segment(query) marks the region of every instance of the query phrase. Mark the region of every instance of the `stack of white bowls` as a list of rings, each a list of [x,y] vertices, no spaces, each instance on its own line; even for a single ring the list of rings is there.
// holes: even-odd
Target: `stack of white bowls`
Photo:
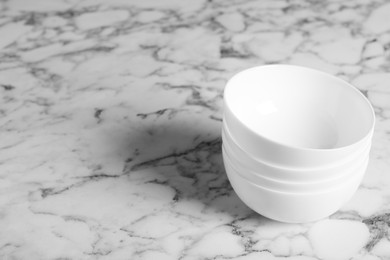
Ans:
[[[304,67],[288,65],[267,65],[248,69],[237,74],[228,81],[224,93],[224,111],[222,137],[223,143],[223,157],[227,175],[235,191],[244,203],[257,212],[269,218],[285,222],[298,223],[314,221],[328,216],[336,211],[353,196],[361,182],[368,164],[375,119],[374,112],[368,100],[355,87],[340,79],[322,72]]]

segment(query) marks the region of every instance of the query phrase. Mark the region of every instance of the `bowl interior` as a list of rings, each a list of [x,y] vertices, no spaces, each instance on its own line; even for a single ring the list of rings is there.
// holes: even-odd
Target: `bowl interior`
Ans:
[[[249,69],[235,75],[227,84],[224,97],[225,105],[241,123],[258,134],[273,141],[294,147],[320,149],[329,149],[343,147],[354,143],[365,137],[372,128],[374,120],[372,109],[368,101],[356,88],[337,78],[318,71],[298,66],[284,65],[269,65]]]

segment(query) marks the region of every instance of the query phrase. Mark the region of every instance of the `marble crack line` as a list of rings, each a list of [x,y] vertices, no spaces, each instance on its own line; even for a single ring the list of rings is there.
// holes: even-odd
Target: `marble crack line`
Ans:
[[[112,253],[112,250],[108,250],[107,252],[97,252],[85,253],[86,255],[93,256],[106,256]]]
[[[6,91],[10,91],[16,88],[15,87],[15,86],[8,84],[0,84],[1,87]]]
[[[96,248],[99,242],[102,240],[103,236],[98,232],[95,234],[97,235],[97,239],[91,244],[92,248],[92,252],[85,252],[86,255],[99,256],[104,256],[108,255],[112,253],[112,250],[109,249],[105,251],[101,250],[100,250]]]
[[[205,258],[205,260],[218,260],[222,259],[233,260],[239,257],[244,257],[253,253],[258,253],[265,252],[269,253],[273,256],[276,257],[268,249],[265,249],[261,250],[255,250],[248,252],[247,252],[233,256],[230,256],[218,255],[211,258]],[[305,256],[304,254],[303,256]],[[320,260],[319,258],[318,260]]]
[[[20,244],[11,243],[9,242],[10,243],[5,243],[4,245],[0,247],[0,251],[7,248],[11,247],[15,248],[19,248],[23,246]]]
[[[254,241],[251,237],[251,235],[254,233],[246,235],[244,231],[242,231],[240,226],[236,224],[238,222],[244,220],[249,217],[245,217],[243,218],[237,219],[225,225],[229,227],[232,229],[232,234],[240,237],[242,241],[241,241],[244,247],[246,253],[250,253],[253,252],[253,248],[252,250],[253,245],[255,245],[257,241]]]
[[[163,87],[167,89],[174,90],[190,90],[191,92],[190,96],[186,98],[186,105],[193,106],[200,106],[209,109],[213,111],[217,111],[218,110],[214,103],[215,103],[216,99],[221,98],[222,98],[222,92],[221,94],[218,90],[215,97],[208,99],[203,98],[201,94],[201,89],[203,89],[199,86],[193,85],[177,85],[163,84]]]
[[[167,115],[168,119],[170,119],[174,116],[179,112],[183,111],[187,111],[183,109],[168,108],[164,108],[153,112],[147,113],[140,113],[136,114],[136,116],[141,118],[142,119],[146,119],[150,117],[150,116],[154,116],[157,118],[158,118],[163,115]]]
[[[64,221],[79,222],[83,223],[88,224],[86,218],[82,216],[70,215],[66,215],[62,216],[62,217]]]
[[[242,53],[237,50],[236,51],[233,47],[227,46],[221,46],[220,51],[221,58],[233,58],[248,59],[252,56],[246,53]]]
[[[57,190],[54,188],[44,188],[40,189],[41,193],[41,197],[44,198],[48,197],[49,196],[60,194],[68,190],[74,186],[75,185],[71,185],[64,188]]]
[[[173,203],[177,203],[182,195],[182,194],[180,190],[174,187],[169,185],[168,181],[160,181],[156,179],[153,180],[145,182],[145,184],[147,183],[160,184],[158,185],[168,186],[172,189],[174,190],[175,194],[172,199]]]
[[[123,227],[119,229],[121,231],[126,233],[129,237],[133,238],[137,238],[153,241],[157,238],[153,237],[150,237],[138,235],[133,231],[126,229],[128,228]]]
[[[71,189],[82,186],[90,181],[94,181],[103,179],[112,178],[117,178],[121,176],[121,175],[98,174],[97,174],[86,176],[81,177],[77,177],[77,179],[82,179],[82,181],[78,182],[62,188],[61,189],[51,188],[42,188],[40,189],[41,193],[41,196],[43,199],[49,196],[51,196],[61,194]]]
[[[366,245],[365,248],[367,251],[371,251],[376,244],[383,238],[388,236],[390,227],[390,213],[385,213],[380,215],[379,215],[369,218],[363,220],[363,223],[367,225],[370,231],[370,239]]]
[[[118,178],[122,175],[118,175],[102,174],[95,174],[86,176],[78,177],[76,178],[83,179],[86,181],[93,180],[99,180],[109,178]]]
[[[97,124],[100,124],[103,120],[101,116],[104,111],[104,109],[100,108],[95,108],[94,114],[94,118],[97,120]]]
[[[220,137],[217,138],[210,141],[203,141],[193,148],[191,148],[182,152],[176,153],[176,152],[160,157],[146,161],[135,164],[130,167],[127,165],[125,165],[123,173],[128,174],[134,171],[150,168],[157,167],[160,162],[165,160],[180,157],[185,156],[189,154],[203,150],[213,150],[218,147],[219,149],[220,145],[221,147],[222,141]],[[176,162],[172,163],[175,164]]]
[[[41,215],[53,216],[58,217],[58,215],[51,212],[42,211],[38,211],[34,209],[33,209],[30,205],[28,209],[34,214]]]
[[[138,238],[152,241],[159,240],[166,238],[174,234],[177,234],[181,229],[182,228],[178,227],[172,231],[167,233],[163,235],[157,236],[148,236],[137,234],[137,232],[133,230],[129,229],[129,227],[131,228],[133,225],[142,221],[144,221],[151,217],[158,215],[158,211],[157,213],[146,215],[143,216],[131,222],[131,224],[127,226],[123,227],[122,226],[119,230],[126,233],[129,237],[136,238]]]

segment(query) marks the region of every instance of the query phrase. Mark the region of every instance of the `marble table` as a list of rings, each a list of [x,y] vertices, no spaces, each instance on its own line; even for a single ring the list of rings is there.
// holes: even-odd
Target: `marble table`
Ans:
[[[296,260],[333,259],[390,259],[390,3],[383,0],[312,1],[290,0],[237,0],[233,1],[211,0],[62,0],[8,0],[0,3],[0,259],[292,259]],[[244,205],[232,190],[222,165],[220,132],[223,91],[227,79],[240,70],[253,66],[271,63],[287,63],[308,66],[336,75],[353,83],[367,96],[374,106],[377,118],[370,163],[362,184],[352,200],[330,217],[314,223],[300,224],[279,223],[262,217]]]

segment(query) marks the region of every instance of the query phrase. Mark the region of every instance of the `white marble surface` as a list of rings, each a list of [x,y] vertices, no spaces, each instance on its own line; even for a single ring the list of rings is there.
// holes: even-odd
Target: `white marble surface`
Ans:
[[[266,1],[178,0],[62,0],[8,0],[0,3],[0,259],[287,259],[301,260],[320,259],[390,259],[390,12],[390,4],[383,0],[309,1],[287,0]],[[222,166],[220,146],[221,109],[222,93],[226,80],[237,71],[255,65],[278,62],[305,65],[337,75],[352,82],[370,99],[377,113],[377,119],[370,164],[363,183],[353,199],[338,212],[327,219],[307,224],[284,224],[265,219],[247,208],[237,197],[229,184]]]

